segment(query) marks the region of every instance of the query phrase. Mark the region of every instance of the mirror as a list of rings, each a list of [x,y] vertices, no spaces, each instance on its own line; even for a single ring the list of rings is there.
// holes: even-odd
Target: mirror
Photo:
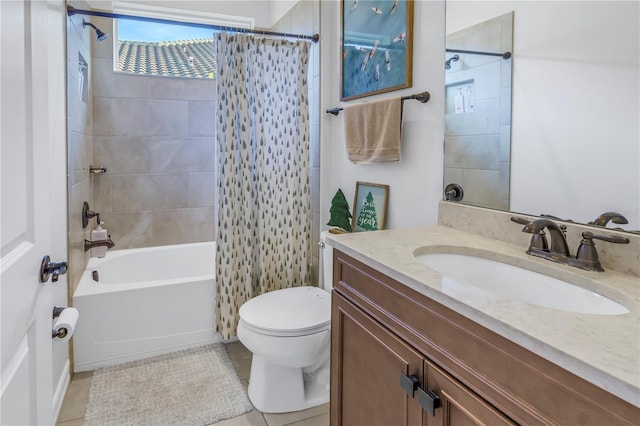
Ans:
[[[446,72],[445,185],[456,183],[461,185],[464,195],[460,202],[532,215],[546,215],[581,223],[598,222],[603,227],[640,231],[640,140],[639,3],[623,1],[449,1],[447,5],[447,48],[490,51],[505,50],[512,39],[512,57],[490,66],[500,75],[498,107],[483,112],[482,103],[487,101],[479,84],[481,74],[474,76],[470,69],[490,60],[476,55],[460,53],[458,60],[452,59]],[[491,136],[482,135],[485,124],[497,114],[499,119],[496,137],[496,124],[490,124]],[[510,91],[511,113],[507,122],[506,96]],[[511,37],[504,22],[509,15],[513,20]],[[469,130],[477,137],[473,140],[460,132]],[[485,180],[480,177],[480,170],[490,170]],[[463,111],[456,114],[456,95]],[[618,212],[628,223],[616,215],[603,215],[607,212]],[[474,159],[467,157],[469,151],[481,156]],[[448,60],[456,53],[447,51],[444,61]],[[489,163],[497,168],[483,169]]]

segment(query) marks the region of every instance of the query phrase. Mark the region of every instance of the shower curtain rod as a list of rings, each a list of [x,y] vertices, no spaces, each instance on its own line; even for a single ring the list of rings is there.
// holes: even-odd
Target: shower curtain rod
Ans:
[[[463,50],[457,49],[448,49],[447,47],[446,52],[457,53],[463,53],[479,55],[492,56],[497,56],[501,57],[506,60],[510,58],[512,53],[508,51],[503,53],[484,52],[480,51]]]
[[[160,18],[155,18],[138,16],[91,10],[77,9],[72,6],[68,5],[67,10],[68,17],[76,14],[119,19],[123,19],[168,24],[177,24],[192,27],[234,32],[241,33],[257,34],[270,36],[295,38],[300,39],[310,40],[315,43],[319,41],[319,34],[308,35],[304,35],[289,33],[274,32],[265,30],[259,30],[218,25],[178,21]]]

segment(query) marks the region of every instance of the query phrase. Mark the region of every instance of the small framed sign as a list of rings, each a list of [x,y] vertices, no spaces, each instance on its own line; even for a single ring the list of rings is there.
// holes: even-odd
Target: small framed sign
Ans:
[[[372,231],[384,229],[386,217],[386,213],[389,185],[361,182],[357,182],[355,194],[352,231],[354,232],[365,231]]]

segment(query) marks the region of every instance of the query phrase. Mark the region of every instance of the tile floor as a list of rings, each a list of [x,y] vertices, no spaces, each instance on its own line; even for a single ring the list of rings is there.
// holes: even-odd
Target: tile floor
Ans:
[[[329,404],[321,406],[298,412],[275,414],[262,413],[255,409],[241,416],[216,423],[215,426],[329,426]],[[57,426],[82,426],[91,380],[92,372],[83,372],[75,374],[68,387],[58,419]],[[239,342],[226,343],[226,348],[233,365],[246,390],[248,383],[251,361],[251,353]]]

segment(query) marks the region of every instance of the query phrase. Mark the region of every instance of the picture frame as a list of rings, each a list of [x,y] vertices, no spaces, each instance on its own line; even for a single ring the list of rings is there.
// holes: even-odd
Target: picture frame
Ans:
[[[384,229],[386,220],[386,215],[389,187],[389,185],[364,182],[357,181],[356,186],[352,219],[352,232],[380,230]]]
[[[412,65],[414,0],[341,0],[341,35],[342,55],[340,100],[344,101],[407,88],[412,86]]]

